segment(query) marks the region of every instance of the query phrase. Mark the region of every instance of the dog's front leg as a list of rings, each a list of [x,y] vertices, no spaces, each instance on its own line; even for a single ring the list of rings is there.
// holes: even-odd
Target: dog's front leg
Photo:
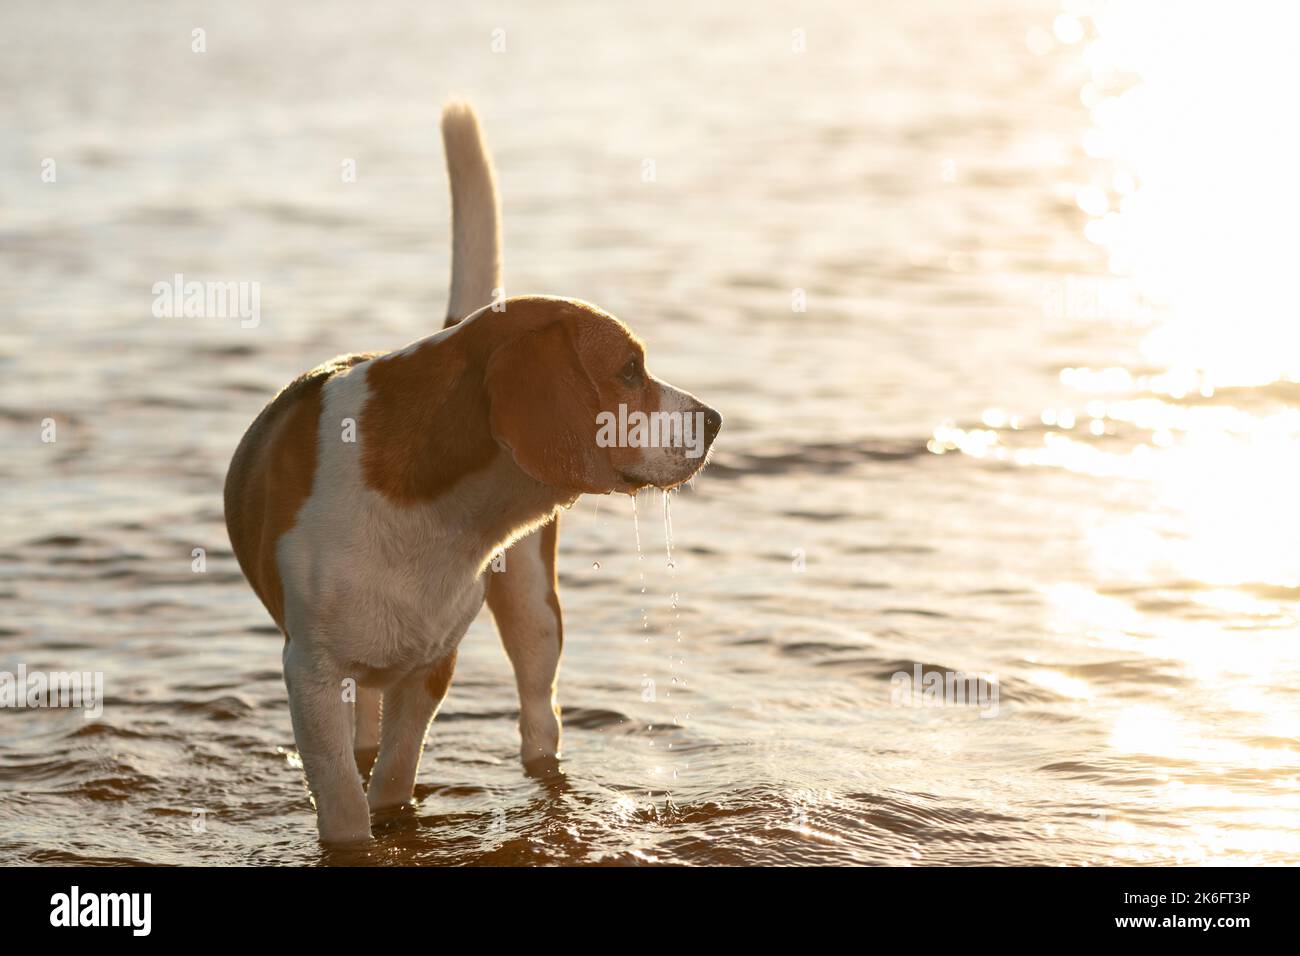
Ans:
[[[555,565],[559,518],[514,544],[507,552],[505,570],[489,574],[487,600],[514,671],[520,703],[521,758],[528,772],[547,776],[557,770],[561,735],[560,711],[556,697],[556,683],[563,642],[562,618],[558,598]]]
[[[359,686],[357,690],[355,708],[354,756],[358,771],[363,779],[368,779],[378,753],[381,719],[382,691],[377,688]]]
[[[427,730],[450,685],[457,655],[454,649],[442,662],[430,669],[424,669],[408,674],[384,692],[380,733],[379,756],[371,775],[368,797],[369,806],[374,810],[403,806],[411,801]]]
[[[371,839],[369,810],[353,754],[352,739],[352,709],[343,689],[342,675],[334,673],[311,655],[300,640],[289,640],[286,645],[284,655],[284,674],[289,696],[294,735],[317,811],[318,832],[322,842],[334,844],[364,843]]]

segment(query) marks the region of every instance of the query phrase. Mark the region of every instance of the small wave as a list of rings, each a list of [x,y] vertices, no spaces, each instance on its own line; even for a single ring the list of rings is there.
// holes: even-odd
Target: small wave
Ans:
[[[254,705],[240,697],[232,695],[227,695],[208,701],[184,701],[179,704],[178,709],[183,713],[199,714],[215,721],[228,721],[241,719],[254,710]]]
[[[707,472],[708,476],[733,477],[752,475],[768,476],[805,473],[816,474],[838,474],[855,468],[865,463],[909,461],[929,455],[925,441],[910,441],[868,440],[831,443],[811,443],[786,449],[767,452],[732,452],[712,460]]]
[[[632,720],[629,716],[617,711],[594,708],[565,708],[563,714],[563,722],[566,727],[596,730],[628,725]]]

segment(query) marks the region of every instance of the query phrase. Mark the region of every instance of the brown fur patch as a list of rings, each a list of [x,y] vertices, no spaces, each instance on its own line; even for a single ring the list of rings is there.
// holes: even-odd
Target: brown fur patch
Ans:
[[[284,620],[283,589],[275,558],[276,541],[294,526],[298,512],[312,491],[316,467],[322,385],[337,373],[376,356],[372,352],[338,357],[299,376],[265,407],[246,432],[231,461],[224,488],[225,517],[232,548],[247,579],[287,639]]]
[[[397,504],[432,501],[464,477],[488,466],[504,444],[527,474],[562,491],[608,491],[617,484],[608,450],[595,447],[596,413],[609,397],[597,382],[614,374],[633,355],[643,355],[642,345],[619,320],[592,306],[578,301],[528,296],[508,299],[502,312],[485,311],[451,337],[435,342],[426,341],[375,361],[366,371],[370,394],[359,420],[364,484]],[[644,393],[631,397],[643,405]]]
[[[630,333],[614,318],[580,302],[527,296],[508,299],[502,312],[485,312],[446,340],[416,344],[414,348],[390,354],[373,363],[366,372],[370,393],[359,422],[363,452],[363,477],[367,486],[398,504],[433,500],[463,477],[488,466],[501,447],[493,437],[492,423],[519,418],[517,433],[554,450],[557,420],[564,420],[560,406],[569,399],[561,381],[568,374],[568,384],[592,387],[574,375],[573,339],[580,334],[585,342],[604,332],[605,342],[632,340]],[[485,380],[495,356],[498,369],[508,364],[499,377],[512,407],[503,420],[491,407]],[[585,409],[573,428],[595,435],[594,410]],[[563,348],[540,349],[539,345],[553,345],[557,334],[565,340]],[[509,364],[500,359],[508,352],[515,358]]]
[[[563,491],[602,492],[614,486],[618,479],[610,465],[608,452],[595,444],[600,394],[583,365],[570,322],[559,321],[519,336],[493,353],[485,377],[490,403],[490,428],[496,440],[510,449],[518,466],[538,481]]]
[[[486,467],[499,451],[488,430],[488,411],[478,375],[473,374],[465,351],[455,338],[438,344],[422,344],[409,352],[392,354],[374,362],[366,372],[370,395],[362,410],[359,425],[363,454],[362,463],[364,484],[396,503],[409,503],[432,500],[465,475]]]

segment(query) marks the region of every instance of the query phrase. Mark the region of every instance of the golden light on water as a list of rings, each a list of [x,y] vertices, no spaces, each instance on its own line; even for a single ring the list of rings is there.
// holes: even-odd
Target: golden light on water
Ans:
[[[1293,777],[1300,711],[1290,689],[1300,668],[1300,504],[1300,288],[1293,277],[1300,209],[1300,127],[1295,118],[1300,62],[1292,49],[1300,8],[1285,6],[1133,3],[1067,2],[1049,33],[1030,35],[1029,48],[1038,55],[1075,56],[1083,68],[1081,145],[1090,174],[1061,186],[1084,216],[1083,235],[1101,253],[1096,275],[1065,277],[1055,288],[1056,318],[1109,324],[1132,342],[1123,366],[1063,368],[1058,380],[1071,399],[1043,409],[985,409],[977,425],[937,427],[929,450],[1096,478],[1098,493],[1075,528],[1088,578],[1044,587],[1051,628],[1085,636],[1106,660],[1125,660],[1169,683],[1168,703],[1125,703],[1120,672],[1082,678],[1049,666],[1038,683],[1100,714],[1109,752],[1148,764],[1157,778],[1168,771],[1158,797],[1171,807],[1214,808],[1219,824],[1198,823],[1171,832],[1125,820],[1111,820],[1110,836],[1194,863],[1278,849],[1278,840],[1300,853],[1294,803],[1253,797],[1251,788],[1178,780],[1179,767],[1281,780]],[[1268,827],[1270,844],[1251,845],[1251,826]]]
[[[1292,101],[1300,74],[1290,43],[1300,12],[1285,6],[1138,3],[1068,4],[1067,13],[1087,17],[1092,35],[1082,55],[1091,75],[1081,94],[1092,120],[1082,142],[1098,163],[1094,180],[1080,185],[1081,207],[1091,215],[1085,234],[1108,251],[1110,271],[1132,284],[1133,300],[1149,304],[1154,322],[1141,341],[1141,354],[1159,373],[1127,376],[1147,396],[1101,402],[1104,420],[1129,426],[1143,437],[1114,471],[1151,481],[1154,499],[1179,519],[1178,534],[1153,538],[1135,521],[1097,534],[1098,560],[1214,584],[1300,584],[1300,554],[1294,489],[1300,470],[1300,414],[1244,387],[1283,387],[1300,377],[1300,294],[1292,277],[1296,222],[1300,215],[1300,146]],[[1119,376],[1075,374],[1074,385],[1104,394]]]
[[[1067,278],[1065,284],[1087,287],[1092,318],[1132,327],[1142,367],[1064,368],[1060,382],[1077,396],[1073,406],[1042,409],[1038,443],[1017,440],[1026,423],[1009,411],[986,409],[979,428],[944,426],[935,430],[930,449],[1144,483],[1176,534],[1155,534],[1142,521],[1097,530],[1092,534],[1101,573],[1159,573],[1214,584],[1264,583],[1300,586],[1300,509],[1293,504],[1296,476],[1300,476],[1300,411],[1291,405],[1300,393],[1300,290],[1292,276],[1300,204],[1300,128],[1294,120],[1294,91],[1300,88],[1300,62],[1288,48],[1300,11],[1279,6],[1137,3],[1067,2],[1051,31],[1084,64],[1088,78],[1079,94],[1088,118],[1079,140],[1091,160],[1091,178],[1066,184],[1087,216],[1084,235],[1103,250],[1109,275]]]
[[[1300,203],[1295,171],[1300,158],[1293,99],[1300,75],[1291,43],[1300,13],[1286,4],[1078,3],[1094,31],[1082,55],[1091,75],[1081,94],[1092,118],[1082,145],[1098,162],[1093,180],[1079,185],[1080,206],[1092,217],[1085,234],[1108,251],[1111,272],[1132,282],[1133,292],[1162,318],[1142,342],[1143,357],[1162,368],[1200,373],[1211,386],[1263,384],[1300,375],[1300,297],[1291,279],[1295,222]]]

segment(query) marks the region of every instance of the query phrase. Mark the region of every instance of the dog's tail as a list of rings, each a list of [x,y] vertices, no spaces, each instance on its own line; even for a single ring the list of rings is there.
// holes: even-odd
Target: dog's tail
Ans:
[[[446,325],[450,326],[502,295],[500,212],[493,167],[473,107],[465,101],[451,101],[444,108],[441,122],[452,197],[452,274]]]

